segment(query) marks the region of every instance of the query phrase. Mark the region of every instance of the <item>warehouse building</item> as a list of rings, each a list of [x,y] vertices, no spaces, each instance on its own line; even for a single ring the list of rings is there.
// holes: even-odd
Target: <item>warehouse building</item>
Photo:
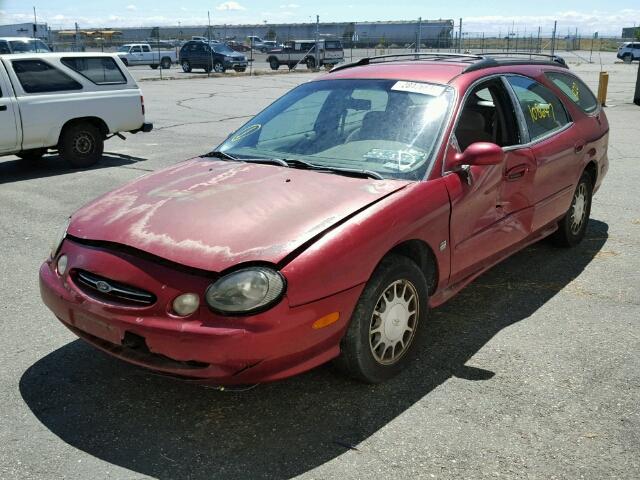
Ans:
[[[46,23],[38,23],[36,24],[31,22],[29,23],[25,23],[5,25],[0,25],[0,37],[32,37],[39,38],[46,41],[48,40],[49,32],[48,27]]]

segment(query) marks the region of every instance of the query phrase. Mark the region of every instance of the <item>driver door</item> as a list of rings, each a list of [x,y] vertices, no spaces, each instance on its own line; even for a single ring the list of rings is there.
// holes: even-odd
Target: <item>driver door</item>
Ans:
[[[495,77],[473,88],[460,111],[455,132],[450,141],[446,160],[447,170],[452,171],[456,156],[474,142],[488,142],[497,144],[504,149],[504,162],[499,165],[483,165],[471,166],[467,172],[451,173],[444,177],[451,201],[450,237],[451,255],[451,284],[462,282],[499,260],[528,235],[531,229],[532,212],[531,199],[536,162],[532,152],[528,147],[520,146],[520,140],[523,136],[510,95],[501,77]]]

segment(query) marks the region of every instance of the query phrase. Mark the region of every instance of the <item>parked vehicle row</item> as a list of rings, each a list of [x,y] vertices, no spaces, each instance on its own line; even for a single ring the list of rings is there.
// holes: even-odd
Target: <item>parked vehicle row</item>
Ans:
[[[423,344],[432,309],[442,304],[485,271],[526,246],[550,236],[558,246],[575,247],[585,236],[592,200],[608,170],[609,125],[605,113],[588,87],[558,57],[430,54],[370,58],[340,66],[291,90],[233,133],[213,151],[146,176],[105,195],[75,212],[39,273],[42,300],[66,327],[90,344],[120,359],[163,373],[217,385],[262,383],[295,375],[332,360],[347,374],[366,382],[381,382],[399,373]],[[197,65],[212,66],[206,58]]]
[[[121,132],[137,133],[151,131],[152,125],[146,122],[142,94],[135,81],[117,56],[108,54],[56,53],[22,54],[0,56],[0,156],[15,154],[23,159],[34,160],[41,158],[49,149],[55,150],[74,167],[89,167],[102,157],[104,140]]]

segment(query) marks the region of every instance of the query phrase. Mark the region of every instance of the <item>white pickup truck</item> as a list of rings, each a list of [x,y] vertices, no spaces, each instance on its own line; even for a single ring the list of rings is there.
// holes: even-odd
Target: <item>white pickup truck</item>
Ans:
[[[153,69],[157,69],[159,65],[163,69],[170,69],[172,64],[177,63],[177,53],[173,50],[165,50],[154,48],[149,44],[129,44],[121,46],[118,50],[117,54],[126,66],[143,65],[149,65]]]
[[[123,139],[121,132],[139,133],[152,131],[153,124],[145,122],[144,100],[136,82],[116,55],[92,53],[43,53],[35,54],[0,55],[0,156],[15,155],[25,159],[38,160],[49,150],[57,150],[64,159],[73,166],[78,168],[91,166],[102,157],[104,140],[116,135]]]

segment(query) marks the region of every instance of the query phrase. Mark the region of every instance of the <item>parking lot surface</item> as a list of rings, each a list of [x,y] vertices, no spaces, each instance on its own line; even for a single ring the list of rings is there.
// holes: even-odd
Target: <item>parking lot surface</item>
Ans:
[[[292,478],[445,478],[636,479],[640,476],[640,235],[638,200],[640,107],[631,104],[638,66],[614,63],[610,54],[602,62],[611,75],[607,113],[611,125],[609,174],[594,200],[586,241],[572,250],[557,249],[545,242],[533,245],[489,271],[445,305],[431,312],[428,341],[411,368],[390,382],[375,386],[355,383],[324,367],[291,379],[242,392],[213,390],[161,377],[112,359],[90,348],[65,329],[39,301],[37,273],[66,217],[86,202],[137,177],[210,150],[247,119],[289,89],[317,75],[307,73],[152,81],[141,81],[148,117],[155,125],[154,132],[106,142],[103,162],[87,171],[69,170],[55,154],[36,164],[10,157],[0,158],[1,333],[0,344],[0,478],[133,479]],[[596,90],[600,64],[573,64],[572,68]]]

